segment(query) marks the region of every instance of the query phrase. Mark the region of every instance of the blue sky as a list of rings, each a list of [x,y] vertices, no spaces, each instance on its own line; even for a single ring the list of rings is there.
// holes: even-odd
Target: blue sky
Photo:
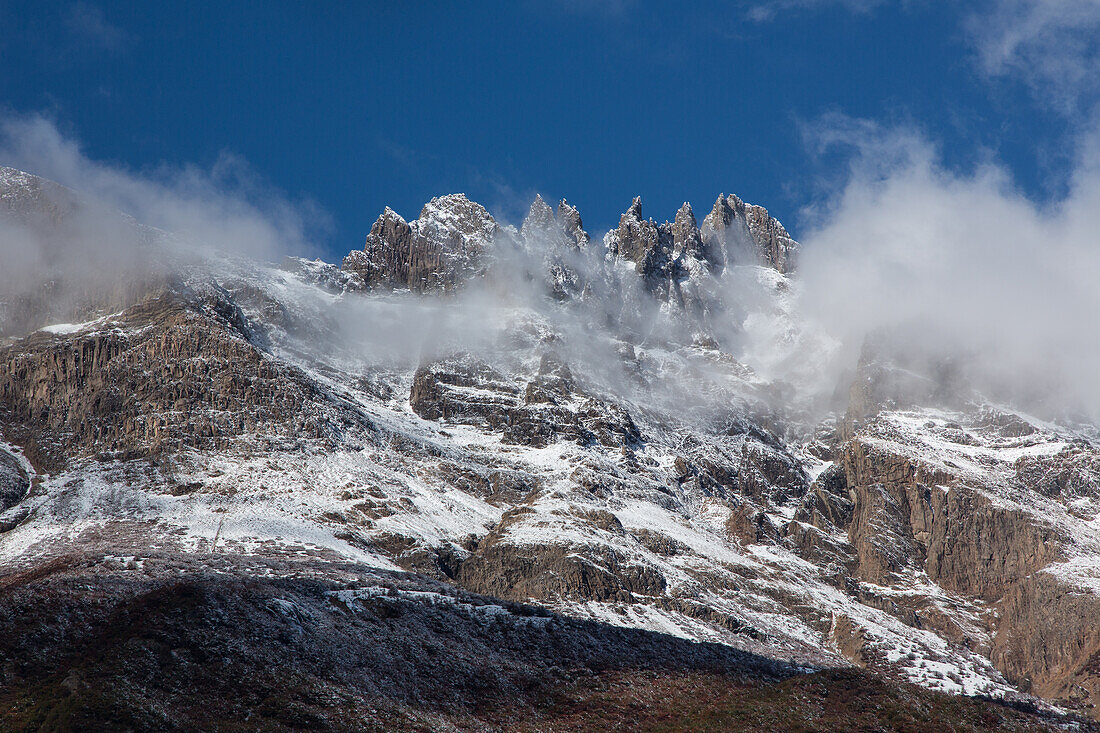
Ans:
[[[765,205],[797,233],[811,225],[813,208],[841,187],[857,121],[920,131],[948,170],[964,175],[991,160],[1007,172],[1012,187],[1039,203],[1065,195],[1095,98],[1096,0],[1012,0],[996,3],[783,0],[771,3],[665,3],[552,0],[493,3],[117,2],[48,3],[0,0],[0,113],[10,117],[44,115],[90,159],[140,174],[192,166],[213,171],[228,158],[249,172],[247,177],[319,211],[321,250],[333,258],[358,245],[385,204],[412,218],[431,196],[460,190],[514,221],[536,192],[575,203],[594,232],[613,226],[634,195],[642,195],[645,213],[663,221],[688,199],[701,217],[722,191]]]

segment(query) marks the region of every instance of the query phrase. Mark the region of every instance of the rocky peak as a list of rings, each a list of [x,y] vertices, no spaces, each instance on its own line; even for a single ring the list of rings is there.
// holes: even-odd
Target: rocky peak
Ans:
[[[359,274],[368,287],[380,286],[399,288],[409,287],[409,263],[413,240],[413,230],[402,217],[387,206],[373,225],[367,237],[364,249],[351,252],[343,261],[342,269]]]
[[[793,269],[798,246],[781,223],[770,215],[764,207],[753,205],[747,205],[748,227],[758,248],[758,252],[764,264],[771,266],[781,273],[788,273]]]
[[[647,220],[642,219],[641,197],[635,197],[631,205],[621,217],[619,225],[608,245],[612,255],[637,263],[639,272],[643,271],[645,262],[660,246],[660,237],[656,223],[652,219]]]
[[[590,239],[588,233],[584,230],[582,221],[577,208],[571,205],[563,198],[559,203],[557,213],[558,220],[561,224],[567,233],[573,240],[578,248],[585,248],[589,243]]]
[[[562,216],[556,218],[554,210],[537,194],[520,229],[520,234],[529,251],[541,257],[544,277],[553,298],[563,300],[578,294],[583,290],[584,278],[568,252],[587,245],[588,236],[580,227],[580,218],[575,208],[569,207],[563,203],[558,206]]]
[[[342,269],[359,274],[368,287],[407,288],[415,292],[446,291],[459,286],[471,275],[480,274],[484,269],[484,254],[500,231],[500,227],[484,207],[459,193],[434,198],[423,207],[417,220],[408,223],[388,206],[373,226],[363,250],[353,251],[343,260]]]
[[[454,289],[471,276],[483,274],[488,267],[487,247],[501,240],[532,242],[536,234],[548,238],[549,251],[586,248],[590,240],[577,209],[561,199],[556,211],[537,194],[518,233],[512,226],[501,227],[484,207],[459,193],[434,198],[423,207],[417,220],[408,223],[388,206],[372,227],[363,249],[351,252],[342,263],[343,270],[359,274],[366,286],[427,292]],[[688,272],[718,271],[732,264],[761,264],[785,273],[792,269],[798,246],[783,226],[762,207],[746,204],[736,196],[722,194],[700,227],[690,204],[685,201],[672,221],[658,225],[652,218],[643,218],[641,197],[635,197],[615,228],[603,240],[611,258],[632,262],[651,292],[667,295],[664,282]],[[560,258],[565,255],[551,254],[551,270],[569,269]],[[563,273],[553,272],[550,280],[559,281]],[[575,272],[570,272],[567,279],[579,281]]]
[[[718,197],[711,211],[704,220],[701,231],[702,238],[715,257],[719,258],[723,265],[738,264],[759,264],[771,267],[782,273],[788,273],[793,269],[794,259],[798,246],[780,222],[771,217],[763,207],[747,204],[735,195],[722,194]]]
[[[676,214],[672,229],[674,248],[676,253],[701,259],[705,259],[704,245],[691,204],[685,201]]]
[[[73,192],[58,184],[14,168],[0,166],[0,211],[6,219],[23,224],[42,221],[57,223],[77,207],[77,197]]]
[[[479,252],[488,245],[501,229],[494,219],[482,205],[470,200],[462,192],[434,198],[423,207],[417,222],[420,234],[449,251],[460,250],[467,253]]]
[[[535,199],[532,203],[521,227],[521,235],[526,238],[531,236],[536,232],[546,232],[553,231],[557,224],[553,211],[540,195],[536,194]]]
[[[705,235],[712,235],[725,229],[732,223],[735,215],[733,207],[730,204],[730,197],[723,193],[719,195],[714,204],[711,211],[704,219],[702,229]]]

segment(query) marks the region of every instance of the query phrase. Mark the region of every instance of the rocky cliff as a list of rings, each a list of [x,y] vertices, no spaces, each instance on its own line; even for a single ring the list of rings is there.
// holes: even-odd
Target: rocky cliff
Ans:
[[[343,270],[360,274],[369,287],[407,288],[417,292],[444,291],[458,287],[468,278],[484,275],[494,255],[503,256],[518,246],[531,250],[531,243],[538,239],[537,250],[550,253],[549,267],[563,267],[561,257],[554,258],[555,250],[585,250],[591,242],[576,208],[561,200],[556,212],[538,195],[518,231],[500,226],[485,209],[459,193],[431,200],[411,224],[388,207],[373,225],[363,250],[354,250],[343,259]],[[683,304],[678,284],[701,268],[716,272],[737,264],[760,264],[784,273],[792,271],[798,246],[780,223],[759,206],[746,205],[735,196],[722,195],[700,229],[690,204],[684,203],[672,222],[659,223],[642,217],[641,199],[637,197],[602,243],[608,256],[632,262],[652,292]],[[575,273],[564,278],[576,288]]]
[[[388,207],[373,225],[363,250],[351,252],[344,260],[343,269],[360,274],[367,285],[391,288],[406,288],[415,292],[447,291],[459,287],[468,278],[484,273],[486,251],[501,229],[484,207],[467,199],[464,194],[453,194],[433,199],[423,207],[418,218],[410,224]]]

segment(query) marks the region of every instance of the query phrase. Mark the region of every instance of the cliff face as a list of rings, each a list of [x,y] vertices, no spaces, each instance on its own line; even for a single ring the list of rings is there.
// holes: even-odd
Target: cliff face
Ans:
[[[453,194],[432,199],[422,210],[419,217],[410,224],[388,208],[373,225],[363,250],[350,253],[344,260],[343,269],[360,274],[367,286],[410,290],[417,293],[454,290],[467,279],[484,273],[486,250],[501,230],[492,217],[481,205],[471,201],[463,194]]]
[[[556,212],[537,195],[519,231],[499,226],[484,208],[458,193],[433,199],[410,224],[388,207],[373,225],[363,250],[354,250],[344,258],[342,269],[360,274],[368,286],[386,289],[409,289],[415,292],[449,291],[461,286],[467,279],[484,275],[491,267],[494,250],[501,254],[539,240],[538,250],[586,250],[591,242],[576,208],[561,200]],[[642,218],[640,197],[636,198],[603,243],[607,256],[633,263],[651,291],[663,299],[683,303],[680,283],[701,269],[716,274],[733,265],[762,265],[786,274],[792,270],[798,246],[778,221],[769,216],[764,208],[745,204],[735,196],[721,196],[700,230],[690,204],[684,203],[672,222],[661,223]],[[565,273],[566,287],[577,286],[578,275]],[[549,258],[547,267],[563,267],[561,256]],[[562,272],[551,273],[552,286],[561,286]]]
[[[135,457],[188,448],[223,449],[253,441],[269,447],[281,441],[322,440],[328,431],[312,405],[320,393],[301,374],[264,354],[249,341],[250,329],[243,315],[227,294],[211,290],[207,295],[166,291],[152,295],[118,315],[82,325],[70,333],[38,332],[0,350],[0,399],[7,431],[36,465],[52,470],[82,456]]]
[[[764,207],[747,204],[736,196],[722,194],[716,201],[711,211],[704,220],[702,227],[702,235],[716,259],[724,265],[735,263],[757,262],[773,268],[782,273],[791,273],[794,269],[799,247],[779,221],[770,216]]]
[[[1092,586],[1090,564],[1081,562],[1094,540],[1078,524],[1079,507],[1090,506],[1100,494],[1100,472],[1096,472],[1097,449],[1053,439],[1021,417],[987,409],[966,413],[923,412],[911,409],[907,412],[884,411],[865,423],[841,450],[838,462],[844,469],[844,482],[855,505],[846,530],[856,556],[855,575],[875,586],[894,587],[905,574],[922,574],[949,593],[990,606],[985,622],[992,636],[982,646],[998,669],[1021,687],[1080,709],[1094,710],[1098,680],[1093,660],[1100,649],[1090,625],[1100,609],[1094,594],[1080,590]]]

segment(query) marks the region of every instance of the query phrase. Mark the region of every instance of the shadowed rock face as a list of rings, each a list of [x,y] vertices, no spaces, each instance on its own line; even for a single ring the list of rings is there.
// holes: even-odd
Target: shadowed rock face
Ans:
[[[344,258],[343,269],[360,275],[368,286],[392,288],[409,287],[411,270],[413,262],[415,242],[412,227],[399,215],[388,207],[371,228],[364,250],[354,250]],[[418,282],[423,273],[414,273],[413,282]]]
[[[0,658],[4,668],[0,697],[0,726],[7,730],[65,729],[76,730],[185,731],[226,729],[276,731],[447,730],[489,732],[554,730],[592,733],[620,723],[632,730],[732,729],[762,732],[785,726],[827,730],[917,729],[931,718],[962,732],[1055,730],[1061,720],[981,700],[964,700],[880,680],[865,672],[837,670],[813,674],[723,646],[560,616],[536,607],[487,598],[409,574],[380,572],[354,565],[338,565],[340,581],[316,577],[334,568],[314,563],[258,563],[248,575],[216,555],[194,565],[169,557],[149,557],[142,572],[91,555],[65,557],[27,572],[0,577]]]
[[[26,495],[30,485],[30,480],[16,456],[7,451],[0,449],[0,513],[18,504]]]

